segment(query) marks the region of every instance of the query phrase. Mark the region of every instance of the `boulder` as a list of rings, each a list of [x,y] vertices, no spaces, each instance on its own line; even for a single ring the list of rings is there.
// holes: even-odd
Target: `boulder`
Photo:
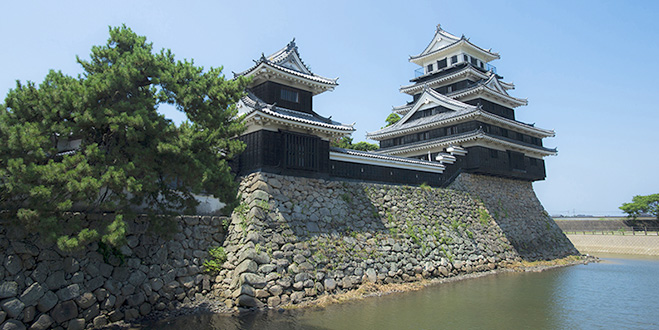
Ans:
[[[8,298],[11,297],[15,297],[18,293],[18,285],[15,281],[12,281],[8,282],[3,282],[0,286],[0,299]]]
[[[78,308],[75,302],[71,300],[65,301],[58,304],[54,307],[51,313],[51,317],[58,323],[63,323],[72,319],[78,316]]]
[[[10,298],[0,303],[0,305],[3,311],[5,311],[10,318],[17,318],[24,309],[25,308],[25,304],[23,302],[16,298]]]
[[[38,302],[37,304],[37,308],[39,311],[44,313],[52,309],[58,302],[59,301],[57,296],[54,292],[50,291],[47,291],[41,298]]]
[[[16,320],[9,320],[3,324],[1,330],[24,330],[26,329],[25,325],[21,322]]]
[[[30,330],[43,330],[50,329],[50,327],[53,322],[52,318],[48,315],[47,314],[43,314],[31,325]]]
[[[27,306],[34,306],[43,295],[48,291],[39,284],[40,283],[35,282],[26,289],[20,297],[20,300]]]

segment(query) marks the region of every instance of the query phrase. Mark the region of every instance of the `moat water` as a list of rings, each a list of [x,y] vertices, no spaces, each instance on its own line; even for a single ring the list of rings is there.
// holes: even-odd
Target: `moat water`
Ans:
[[[146,326],[145,329],[219,330],[250,329],[431,329],[659,329],[659,258],[648,258],[625,256],[601,255],[602,262],[556,269],[537,273],[506,273],[433,286],[419,291],[369,298],[354,302],[333,305],[320,309],[293,311],[258,313],[235,317],[208,314],[183,317]]]

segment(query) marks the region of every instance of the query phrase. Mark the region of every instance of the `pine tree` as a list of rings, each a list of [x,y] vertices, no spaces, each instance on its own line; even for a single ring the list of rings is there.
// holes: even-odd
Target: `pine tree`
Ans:
[[[221,68],[212,68],[207,71],[190,61],[177,61],[168,49],[154,54],[151,43],[125,26],[110,29],[110,36],[106,45],[92,47],[90,60],[77,59],[85,72],[76,78],[54,71],[50,72],[39,86],[31,82],[18,85],[7,94],[4,104],[0,104],[0,205],[4,215],[19,221],[23,225],[56,240],[61,249],[73,249],[93,240],[101,239],[106,243],[117,245],[123,241],[126,220],[136,217],[136,207],[150,216],[154,227],[162,226],[175,213],[193,213],[197,204],[194,194],[209,193],[227,204],[227,211],[235,206],[237,185],[227,162],[244,149],[244,145],[235,138],[244,129],[234,105],[243,94],[246,83],[245,79],[225,80]],[[156,111],[161,104],[170,104],[186,114],[189,121],[177,126]],[[104,221],[102,217],[89,217],[86,228],[76,227],[71,211],[81,211],[85,214],[104,212],[115,214],[112,219]]]

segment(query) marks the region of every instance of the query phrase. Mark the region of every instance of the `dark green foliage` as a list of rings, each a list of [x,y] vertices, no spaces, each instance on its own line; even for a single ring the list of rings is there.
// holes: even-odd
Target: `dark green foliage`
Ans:
[[[219,273],[222,269],[222,265],[227,259],[227,255],[223,247],[215,247],[210,249],[209,250],[210,258],[204,261],[203,265],[206,271],[212,273]]]
[[[623,205],[619,207],[622,211],[626,213],[635,220],[638,216],[644,213],[652,214],[659,219],[659,194],[653,194],[645,196],[640,195],[634,196],[631,203],[623,203]]]
[[[206,71],[187,61],[176,61],[168,49],[155,54],[146,39],[124,26],[110,29],[110,37],[106,45],[92,47],[90,60],[77,59],[85,73],[76,78],[54,71],[50,72],[41,85],[17,83],[0,106],[0,206],[30,229],[39,231],[58,241],[60,248],[69,250],[98,238],[109,245],[121,244],[125,235],[125,221],[135,217],[135,205],[140,206],[164,231],[172,228],[163,221],[175,213],[193,213],[197,204],[193,194],[205,192],[220,198],[230,208],[236,205],[236,184],[227,162],[244,149],[244,144],[234,138],[244,129],[233,104],[243,95],[246,80],[226,80],[218,67]],[[71,211],[114,213],[114,218],[97,217],[83,228],[66,232],[61,223]],[[178,127],[156,111],[159,104],[170,104],[186,114],[190,121]],[[62,145],[77,140],[81,145],[62,149]]]
[[[364,151],[371,151],[379,149],[379,145],[366,142],[359,142],[353,145],[353,139],[349,137],[345,136],[340,139],[332,141],[330,144],[331,146],[340,148]]]
[[[391,126],[392,125],[398,122],[401,118],[398,114],[394,113],[392,113],[385,119],[386,123],[387,123],[385,127]]]

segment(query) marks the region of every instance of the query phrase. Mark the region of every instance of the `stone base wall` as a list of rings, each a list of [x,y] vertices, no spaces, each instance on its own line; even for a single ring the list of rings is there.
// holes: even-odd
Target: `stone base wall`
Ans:
[[[201,268],[210,247],[220,246],[224,240],[222,221],[227,218],[204,216],[187,216],[179,218],[179,231],[170,239],[159,238],[147,232],[148,223],[139,221],[128,223],[127,244],[120,249],[120,253],[104,253],[97,243],[90,244],[85,250],[70,254],[61,252],[52,244],[46,243],[36,235],[26,233],[16,226],[5,223],[0,223],[0,328],[5,329],[86,329],[97,328],[112,322],[123,320],[128,321],[156,310],[175,309],[182,303],[201,299],[212,290],[215,278],[203,273]]]
[[[555,222],[548,214],[536,196],[531,182],[488,176],[462,173],[448,188],[469,192],[475,198],[481,200],[500,228],[518,253],[524,258],[529,260],[552,259],[579,254],[577,250]]]
[[[444,277],[494,269],[520,258],[517,253],[483,204],[464,192],[441,188],[417,187],[290,177],[264,173],[255,173],[244,178],[240,188],[243,199],[242,204],[234,212],[224,245],[229,257],[218,279],[222,281],[219,295],[224,297],[227,305],[254,307],[267,305],[272,307],[314,299],[320,295],[338,293],[353,289],[366,282],[387,283],[414,281],[424,278]]]

